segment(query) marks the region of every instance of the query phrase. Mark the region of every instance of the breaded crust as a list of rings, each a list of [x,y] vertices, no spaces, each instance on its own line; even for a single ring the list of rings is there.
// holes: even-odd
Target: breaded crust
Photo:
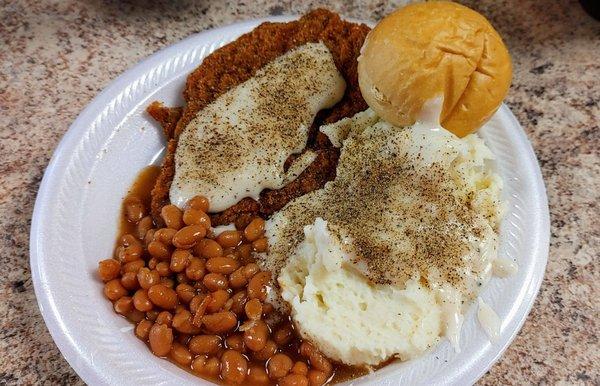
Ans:
[[[207,56],[196,70],[188,76],[184,93],[186,104],[183,111],[167,108],[155,102],[148,109],[149,114],[161,124],[168,140],[167,151],[160,174],[152,192],[152,213],[155,219],[160,222],[160,209],[169,202],[169,190],[175,172],[174,159],[178,136],[199,111],[228,90],[252,77],[256,71],[277,57],[292,49],[305,43],[322,41],[330,50],[338,69],[347,82],[344,98],[332,108],[319,112],[310,130],[307,148],[317,152],[317,159],[295,180],[280,190],[265,190],[261,194],[258,202],[250,198],[245,198],[231,208],[211,216],[214,225],[234,222],[241,226],[254,216],[259,215],[266,217],[281,208],[292,199],[321,187],[328,181],[334,178],[339,152],[317,129],[322,123],[330,123],[355,114],[367,108],[358,86],[357,69],[357,58],[365,38],[370,29],[365,25],[344,21],[336,14],[323,9],[317,9],[306,14],[299,20],[286,23],[263,23],[252,31]]]

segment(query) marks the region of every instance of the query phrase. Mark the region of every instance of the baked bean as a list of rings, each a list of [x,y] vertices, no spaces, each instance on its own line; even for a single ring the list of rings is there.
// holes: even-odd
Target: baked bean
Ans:
[[[223,310],[230,311],[232,307],[233,303],[233,300],[230,298],[229,298],[223,307]]]
[[[133,307],[133,303],[131,300],[131,307],[130,307],[128,312],[120,313],[118,312],[116,308],[115,307],[115,312],[116,312],[125,317],[130,321],[136,323],[137,323],[141,320],[145,319],[145,313],[138,310]],[[128,307],[126,306],[128,305],[124,304],[123,305],[119,305],[119,307]],[[117,304],[113,304],[114,307]]]
[[[121,239],[122,248],[119,253],[119,258],[124,262],[128,262],[140,259],[142,258],[143,251],[143,247],[140,241],[130,234],[125,234]]]
[[[148,296],[152,303],[164,309],[174,309],[177,305],[178,300],[176,292],[172,289],[167,287],[163,284],[156,284],[148,289]]]
[[[138,244],[139,244],[139,240],[136,239],[134,235],[130,234],[125,234],[120,237],[120,245],[124,247],[127,247],[131,245]]]
[[[286,355],[281,353],[277,353],[270,358],[267,365],[268,374],[271,379],[278,379],[282,378],[288,374],[292,367],[293,363],[291,359]]]
[[[228,283],[227,279],[224,275],[216,273],[208,273],[203,278],[202,282],[206,287],[209,290],[213,292],[221,289],[225,291],[228,287]]]
[[[216,354],[222,346],[221,338],[217,335],[198,335],[191,338],[189,342],[189,348],[193,354]]]
[[[192,324],[192,314],[187,310],[182,310],[174,315],[172,323],[173,328],[180,332],[188,334],[196,334],[200,333],[200,329]]]
[[[226,345],[227,348],[235,350],[241,353],[243,353],[246,351],[244,342],[243,335],[239,334],[235,334],[228,336],[225,341]]]
[[[175,236],[178,231],[174,229],[170,228],[162,228],[155,231],[153,238],[154,241],[158,241],[165,245],[166,246],[172,245],[174,236]]]
[[[272,357],[276,352],[277,352],[278,348],[275,342],[271,340],[268,340],[262,350],[254,352],[253,355],[254,358],[261,361],[265,361]]]
[[[210,294],[211,299],[207,307],[207,313],[214,313],[222,309],[225,304],[229,298],[229,293],[224,290],[218,290]]]
[[[245,305],[244,310],[245,308],[245,313],[248,318],[249,319],[253,320],[257,320],[261,318],[262,312],[262,306],[261,302],[257,299],[250,299]]]
[[[153,325],[152,321],[143,319],[136,326],[135,331],[135,335],[140,339],[143,341],[147,341],[148,339],[150,330]]]
[[[246,278],[249,280],[254,276],[260,271],[260,269],[257,264],[253,263],[250,263],[243,267],[243,272]]]
[[[142,202],[138,197],[133,196],[129,196],[125,198],[124,203],[125,215],[128,221],[132,223],[136,223],[144,217],[145,213],[145,208]]]
[[[144,267],[145,263],[143,260],[134,260],[136,261],[131,261],[124,264],[121,269],[123,273],[132,272],[135,274],[142,268]]]
[[[209,239],[202,239],[197,245],[197,253],[204,258],[208,259],[216,257],[219,257],[223,255],[223,250],[220,244],[213,240]]]
[[[226,256],[231,255],[230,257],[235,259],[237,258],[235,255],[235,248],[231,247],[226,247],[228,248],[223,248],[223,256]]]
[[[124,258],[124,249],[126,248],[120,245],[116,247],[114,253],[114,258],[118,260],[119,262],[123,262]]]
[[[137,273],[137,280],[141,288],[148,289],[152,286],[160,282],[160,276],[158,271],[154,270],[150,270],[149,268],[144,267],[139,269]]]
[[[250,366],[247,377],[248,384],[253,385],[265,385],[270,383],[270,380],[266,371],[262,366]]]
[[[309,381],[307,377],[305,375],[292,373],[287,375],[279,380],[278,383],[279,386],[307,386],[309,385]]]
[[[211,376],[215,376],[219,374],[221,370],[221,364],[220,360],[216,357],[210,357],[206,362],[206,367],[207,375]]]
[[[299,347],[299,352],[301,356],[308,358],[313,351],[315,351],[315,349],[313,345],[308,342],[305,341],[301,343]]]
[[[206,312],[208,305],[212,299],[211,295],[206,295],[202,300],[197,308],[192,322],[195,326],[199,327],[202,325],[204,316]]]
[[[265,322],[260,320],[256,320],[254,325],[248,329],[244,331],[244,343],[250,350],[254,351],[258,351],[262,350],[265,346],[269,335],[269,331],[268,327]]]
[[[205,213],[204,211],[192,208],[190,208],[185,210],[183,216],[183,220],[186,225],[199,225],[203,226],[207,230],[211,228],[211,223],[210,216]]]
[[[154,235],[156,230],[155,229],[151,229],[147,231],[143,239],[144,244],[146,248],[146,250],[148,246],[151,241],[154,241]]]
[[[239,262],[228,255],[224,257],[217,257],[211,258],[206,261],[206,269],[210,272],[222,274],[227,275],[232,273],[239,268]]]
[[[307,377],[309,382],[309,386],[321,386],[326,383],[329,377],[329,375],[322,371],[312,369],[308,371]]]
[[[291,340],[293,337],[293,329],[292,327],[288,322],[277,329],[273,335],[273,339],[279,346],[283,346],[288,344]]]
[[[115,249],[114,251],[113,258],[122,263],[124,262],[124,251],[125,247],[118,245]]]
[[[154,310],[154,309],[145,313],[147,319],[152,321],[154,322],[157,318],[160,313],[160,311],[158,310]]]
[[[115,301],[126,295],[127,295],[127,290],[124,288],[119,279],[114,279],[107,282],[104,287],[104,295],[112,301]]]
[[[232,288],[236,289],[244,287],[247,283],[247,280],[243,272],[244,268],[242,267],[243,268],[239,268],[230,274],[229,279],[229,283]]]
[[[157,271],[160,277],[165,277],[170,275],[171,274],[170,265],[169,263],[165,261],[160,261],[162,262],[157,263],[155,270]]]
[[[197,295],[190,301],[189,306],[190,311],[195,314],[198,310],[199,307],[204,300],[207,296],[207,295],[202,293]],[[206,304],[207,305],[210,300],[211,299],[209,299]]]
[[[267,238],[263,237],[252,242],[252,247],[254,251],[259,253],[266,252],[268,248],[268,242]]]
[[[199,197],[190,202],[184,212],[172,205],[164,206],[160,213],[167,228],[154,229],[152,216],[138,217],[134,234],[121,237],[116,253],[117,258],[101,261],[98,270],[100,278],[105,282],[116,312],[136,321],[135,334],[144,341],[149,341],[151,350],[158,356],[168,356],[178,365],[189,366],[195,373],[207,377],[220,377],[226,383],[270,384],[276,382],[280,385],[323,385],[333,373],[332,365],[320,352],[306,341],[299,350],[306,359],[294,363],[288,355],[278,352],[280,347],[288,347],[294,336],[293,325],[286,323],[277,327],[270,340],[270,327],[261,319],[273,311],[273,306],[265,302],[271,275],[269,271],[261,271],[253,256],[253,251],[260,253],[268,250],[268,242],[264,235],[265,220],[248,215],[241,221],[236,221],[236,231],[223,231],[217,236],[210,227],[210,217],[206,213],[208,206],[207,198]],[[248,359],[242,353],[264,363],[264,367],[257,363],[248,370]],[[213,335],[199,335],[203,331]],[[134,294],[127,297],[127,290]]]
[[[192,208],[186,207],[186,208],[183,213],[182,218],[183,221],[185,225],[190,225],[199,224],[200,222],[201,213],[205,213],[200,210]]]
[[[243,263],[247,263],[250,262],[252,255],[252,245],[250,244],[241,244],[235,249],[235,253],[238,257]]]
[[[165,205],[161,210],[161,216],[165,223],[168,228],[179,230],[183,225],[182,215],[182,211],[178,207],[174,205]]]
[[[155,322],[159,324],[164,324],[171,328],[172,324],[173,316],[170,312],[166,311],[163,311],[158,314],[156,319]]]
[[[199,281],[204,277],[205,273],[205,261],[196,257],[192,257],[189,261],[188,265],[185,270],[186,276],[191,280]]]
[[[232,299],[232,304],[230,310],[239,316],[244,315],[245,311],[245,305],[248,299],[247,300],[247,295],[245,289],[234,294],[231,299]]]
[[[237,318],[235,314],[230,311],[224,311],[209,315],[204,315],[202,318],[202,322],[205,327],[209,332],[214,333],[223,333],[231,330],[236,327],[237,323]]]
[[[212,357],[208,358],[204,355],[200,355],[193,360],[191,365],[191,369],[197,374],[208,377],[212,377],[216,376],[220,373],[221,363],[216,357]]]
[[[147,266],[152,270],[156,268],[157,264],[160,262],[157,258],[153,257],[149,259],[148,262]]]
[[[140,311],[145,312],[152,310],[153,305],[148,296],[148,291],[144,289],[138,289],[133,296],[133,303],[135,308]]]
[[[189,200],[188,200],[186,204],[186,208],[191,208],[203,211],[204,212],[208,212],[209,208],[209,201],[206,197],[198,195],[199,196],[195,196]]]
[[[206,236],[206,229],[201,225],[190,225],[182,228],[175,234],[172,240],[174,246],[178,248],[186,249],[191,248],[202,239]]]
[[[305,362],[299,361],[297,361],[294,365],[291,370],[292,373],[306,376],[308,372],[308,366]]]
[[[253,299],[255,298],[265,302],[267,294],[267,290],[266,286],[269,281],[271,276],[270,272],[266,271],[263,271],[258,273],[250,279],[247,288],[248,299]]]
[[[123,296],[114,302],[113,306],[115,311],[117,313],[125,316],[130,313],[133,309],[133,302],[131,297],[127,296]]]
[[[265,221],[261,218],[257,217],[250,222],[245,228],[243,234],[244,232],[244,238],[249,241],[252,242],[256,240],[261,237],[264,232],[265,226]]]
[[[136,309],[134,309],[127,315],[127,319],[132,322],[134,323],[138,323],[139,322],[145,318],[145,313]]]
[[[147,216],[145,217],[144,217],[137,223],[136,228],[136,235],[138,239],[143,240],[146,234],[153,226],[153,221],[151,216]]]
[[[240,244],[242,240],[242,234],[238,231],[230,230],[226,230],[219,234],[216,239],[216,242],[224,248],[232,247],[236,247]]]
[[[143,254],[143,246],[140,244],[133,244],[127,247],[126,247],[122,250],[121,259],[124,262],[129,262],[141,259]]]
[[[171,256],[170,267],[170,271],[178,273],[184,271],[189,264],[192,258],[192,254],[187,250],[176,249]]]
[[[176,292],[179,299],[181,303],[189,304],[196,294],[196,292],[194,288],[188,284],[178,284],[176,288]]]
[[[167,326],[163,324],[154,324],[150,330],[149,335],[149,339],[150,347],[153,353],[158,356],[166,356],[171,350],[172,345],[173,341],[173,334],[172,329]]]
[[[121,264],[117,260],[113,259],[105,259],[107,260],[100,261],[98,265],[98,273],[102,281],[107,282],[116,278],[117,278],[120,272]]]
[[[192,361],[192,355],[186,347],[181,344],[176,342],[177,343],[173,343],[169,356],[177,363],[184,366],[189,366]]]
[[[246,359],[243,355],[238,352],[234,350],[228,350],[223,353],[221,360],[221,376],[225,382],[235,384],[241,384],[245,379],[247,373],[248,367],[248,363]]]
[[[160,260],[167,260],[170,256],[170,251],[168,247],[166,245],[159,241],[153,241],[149,243],[148,248],[148,252],[151,256],[156,258]]]
[[[314,350],[310,352],[308,357],[312,368],[322,371],[329,375],[332,373],[333,369],[332,365],[327,358],[318,351]]]

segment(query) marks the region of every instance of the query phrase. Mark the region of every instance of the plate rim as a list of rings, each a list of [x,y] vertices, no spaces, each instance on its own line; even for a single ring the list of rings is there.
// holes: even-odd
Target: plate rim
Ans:
[[[93,120],[98,114],[113,98],[114,93],[118,92],[130,83],[130,77],[162,61],[164,57],[176,52],[190,41],[207,34],[215,34],[235,27],[247,29],[263,22],[282,22],[297,19],[300,15],[283,15],[263,18],[249,19],[198,32],[161,49],[135,63],[113,80],[83,108],[61,139],[55,149],[42,178],[35,201],[30,230],[30,262],[31,274],[36,300],[45,324],[61,354],[78,375],[87,383],[92,384],[103,383],[107,380],[85,361],[78,360],[78,355],[75,349],[76,342],[67,334],[54,300],[54,295],[44,290],[46,286],[45,274],[39,269],[41,250],[39,235],[41,231],[41,219],[44,215],[44,204],[52,196],[53,183],[61,173],[65,171],[67,165],[62,161],[70,155],[64,150],[75,145],[87,131],[87,126],[81,123]],[[516,319],[516,328],[504,345],[495,351],[495,355],[487,359],[479,371],[461,375],[454,381],[472,383],[480,379],[504,353],[516,337],[530,313],[539,292],[548,260],[550,229],[550,219],[546,189],[534,150],[522,127],[510,109],[503,103],[500,108],[518,129],[518,134],[527,148],[528,156],[533,159],[533,170],[535,189],[538,194],[537,209],[540,215],[539,234],[535,257],[544,259],[536,267],[535,282],[529,284],[532,294],[523,301],[525,311],[520,318]],[[370,22],[346,18],[348,20],[374,25]]]

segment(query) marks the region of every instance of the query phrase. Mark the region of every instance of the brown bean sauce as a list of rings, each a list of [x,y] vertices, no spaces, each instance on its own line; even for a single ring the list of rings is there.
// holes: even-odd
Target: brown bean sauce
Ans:
[[[147,208],[150,208],[151,200],[151,192],[153,187],[160,172],[160,166],[148,165],[139,172],[124,198],[119,219],[119,231],[117,240],[123,235],[130,233],[134,233],[136,229],[136,225],[128,221],[124,212],[124,203],[126,198],[131,195],[139,197]]]
[[[146,208],[150,208],[151,198],[151,191],[160,172],[160,168],[156,166],[148,166],[142,169],[131,186],[123,201],[124,203],[128,196],[135,196],[141,199]],[[364,367],[350,366],[332,361],[333,369],[333,374],[326,384],[333,384],[350,380],[366,375],[370,372]],[[294,329],[293,337],[290,343],[279,348],[279,352],[283,353],[289,356],[294,362],[299,361],[307,362],[306,358],[302,357],[299,352],[299,347],[302,341]],[[123,205],[121,210],[121,214],[119,220],[119,231],[117,241],[125,234],[134,233],[136,229],[136,225],[128,221],[125,215]],[[245,356],[248,360],[248,368],[255,366],[265,366],[269,362],[254,360],[251,355],[246,354]],[[199,375],[192,372],[191,367],[181,365],[177,363],[169,357],[165,358],[179,367],[199,377]],[[202,378],[218,384],[225,384],[223,380],[217,375],[216,377],[210,377],[202,376]],[[233,333],[219,334],[222,338],[224,342],[227,337],[240,332],[236,329]],[[289,321],[284,321],[273,328],[269,335],[273,332],[277,330],[279,326]],[[247,380],[244,380],[243,385],[254,385]],[[270,385],[277,385],[276,381],[271,380]],[[392,361],[388,361],[379,368]]]

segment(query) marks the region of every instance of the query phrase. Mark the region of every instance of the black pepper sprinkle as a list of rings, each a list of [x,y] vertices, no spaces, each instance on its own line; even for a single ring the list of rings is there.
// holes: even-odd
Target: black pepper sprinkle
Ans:
[[[313,223],[318,216],[328,221],[330,231],[340,239],[352,238],[352,246],[344,246],[355,259],[358,268],[366,266],[365,276],[373,283],[402,285],[415,274],[425,278],[434,270],[440,273],[441,279],[457,287],[471,297],[464,274],[470,268],[464,258],[471,248],[468,240],[470,236],[483,237],[486,223],[481,220],[481,215],[470,205],[475,196],[458,194],[455,180],[449,165],[435,163],[423,169],[422,154],[417,157],[407,151],[409,137],[376,128],[380,131],[364,132],[345,141],[340,157],[336,178],[320,190],[312,192],[289,203],[273,220],[277,225],[276,233],[280,242],[272,243],[266,265],[277,275],[291,253],[304,238],[303,226]],[[393,147],[391,158],[381,150],[387,147]],[[421,280],[428,286],[428,280]]]
[[[244,187],[251,184],[251,191],[261,192],[264,183],[275,189],[285,181],[284,161],[292,154],[302,151],[306,145],[309,126],[324,103],[332,102],[331,90],[336,89],[343,80],[336,67],[330,52],[321,42],[304,45],[283,55],[258,71],[255,76],[219,98],[197,114],[180,136],[175,157],[176,164],[175,185],[184,191],[199,193],[211,198],[219,195],[218,191],[229,189],[234,193],[228,197],[238,200],[246,196],[249,190]]]

